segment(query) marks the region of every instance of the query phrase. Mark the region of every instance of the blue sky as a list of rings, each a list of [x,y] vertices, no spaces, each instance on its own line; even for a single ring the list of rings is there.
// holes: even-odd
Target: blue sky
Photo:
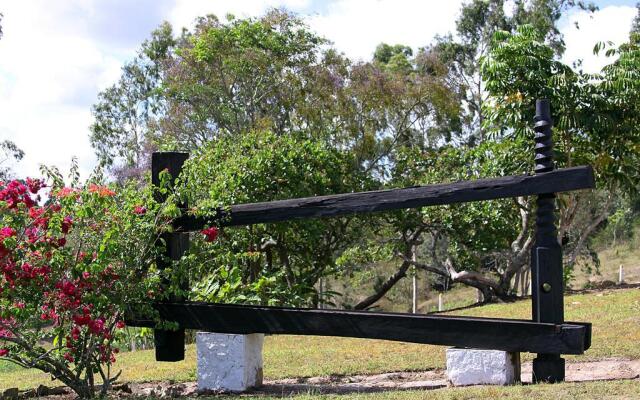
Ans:
[[[72,156],[78,157],[84,178],[96,163],[88,138],[91,116],[90,109],[100,91],[117,81],[122,64],[133,57],[136,49],[155,27],[165,20],[171,22],[178,31],[182,26],[189,27],[197,16],[212,13],[222,16],[230,12],[240,17],[260,15],[269,7],[285,7],[304,16],[311,28],[333,41],[337,48],[353,58],[369,58],[378,42],[403,43],[416,47],[428,44],[435,34],[444,34],[455,29],[455,22],[462,0],[149,0],[1,0],[0,7],[4,36],[0,41],[0,140],[11,139],[26,152],[26,158],[13,168],[22,175],[37,176],[39,164],[56,165],[66,172]],[[576,10],[565,16],[560,25],[567,43],[566,62],[583,57],[585,70],[597,71],[606,61],[591,54],[594,43],[600,40],[625,41],[635,10],[635,1],[596,1],[601,10],[591,16]],[[573,22],[578,22],[581,28],[577,31]]]

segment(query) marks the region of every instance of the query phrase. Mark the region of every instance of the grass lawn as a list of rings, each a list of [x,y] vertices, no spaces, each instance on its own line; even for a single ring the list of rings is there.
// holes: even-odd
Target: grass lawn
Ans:
[[[444,367],[444,355],[445,347],[363,339],[292,336],[271,336],[266,338],[264,352],[265,378],[272,379],[291,377],[301,377],[434,369]],[[566,356],[569,362],[576,359],[583,360],[617,357],[639,359],[640,353],[640,289],[625,289],[570,295],[565,298],[566,319],[576,321],[591,321],[593,325],[593,345],[584,356]],[[195,380],[195,356],[194,345],[189,345],[186,360],[178,363],[162,363],[154,361],[153,350],[120,354],[115,368],[123,370],[121,381],[143,381],[164,380],[187,381]],[[33,388],[40,384],[54,385],[46,375],[34,370],[26,370],[4,363],[0,363],[0,388],[16,387]],[[496,304],[459,311],[454,314],[493,317],[529,318],[530,301],[525,300],[509,304]],[[463,398],[481,397],[496,389],[507,398],[521,398],[532,387],[523,386],[499,389],[493,388],[471,388],[455,390]],[[593,390],[636,390],[622,382],[577,385],[571,384],[553,385],[574,399],[583,388],[595,385]],[[412,391],[367,395],[376,398],[411,398]],[[523,354],[524,361],[532,358],[530,354]]]
[[[462,388],[445,388],[433,390],[424,390],[388,391],[376,393],[368,393],[341,395],[324,395],[316,393],[308,393],[294,396],[296,400],[346,399],[355,400],[431,400],[495,399],[516,400],[537,398],[544,399],[567,400],[602,399],[640,399],[640,385],[637,380],[628,381],[614,381],[579,383],[566,383],[551,385],[547,384],[529,385],[519,385],[503,387],[495,386],[481,386]],[[234,396],[226,396],[225,399],[239,399],[245,400],[256,399],[265,400],[282,398],[276,397],[243,395],[242,397]],[[204,397],[210,399],[221,399],[221,397]]]

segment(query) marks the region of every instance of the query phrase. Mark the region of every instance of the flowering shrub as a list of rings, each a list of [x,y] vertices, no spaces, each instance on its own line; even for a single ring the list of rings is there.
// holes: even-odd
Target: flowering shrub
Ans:
[[[207,242],[213,242],[217,239],[219,232],[218,228],[216,227],[210,227],[202,230],[201,232],[204,236],[204,240]]]
[[[113,341],[125,325],[124,316],[127,307],[148,298],[160,280],[159,274],[153,267],[159,248],[155,246],[159,234],[165,229],[168,219],[162,217],[162,207],[153,201],[151,190],[128,186],[115,190],[97,183],[76,187],[62,187],[59,182],[48,188],[42,180],[29,179],[22,181],[0,182],[0,356],[22,366],[40,369],[65,383],[83,399],[96,395],[96,381],[102,381],[101,392],[105,392],[114,378],[111,370],[117,351]],[[43,195],[49,196],[44,202]]]

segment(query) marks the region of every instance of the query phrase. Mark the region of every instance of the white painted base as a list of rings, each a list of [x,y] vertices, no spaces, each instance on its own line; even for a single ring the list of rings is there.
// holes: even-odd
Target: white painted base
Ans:
[[[509,385],[514,383],[520,381],[520,358],[519,353],[511,353],[502,351],[471,349],[451,348],[446,351],[447,367],[447,375],[450,382],[455,386],[478,385]]]
[[[245,335],[198,332],[196,340],[197,362],[197,379],[198,391],[227,391],[240,392],[262,384],[263,372],[262,350],[264,334],[255,334]]]

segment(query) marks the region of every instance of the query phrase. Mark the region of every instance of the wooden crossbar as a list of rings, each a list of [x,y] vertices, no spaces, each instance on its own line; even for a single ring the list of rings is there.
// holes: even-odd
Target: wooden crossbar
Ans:
[[[179,231],[192,231],[201,229],[208,224],[220,226],[234,226],[276,222],[307,218],[342,216],[357,213],[366,213],[390,210],[449,204],[533,195],[545,193],[556,193],[595,187],[593,170],[589,165],[563,169],[542,174],[511,176],[405,188],[312,197],[266,202],[236,205],[227,210],[219,210],[218,215],[210,219],[200,218],[188,215],[174,220],[174,227]]]
[[[182,303],[156,303],[155,307],[163,320],[177,322],[181,329],[192,329],[222,333],[243,334],[259,333],[334,336],[379,339],[428,344],[501,350],[515,352],[570,354],[581,354],[590,347],[591,324],[570,322],[559,324],[534,322],[523,320],[433,315],[406,314],[359,311],[307,309],[296,308],[186,302]],[[130,316],[127,323],[132,326],[155,327],[155,323],[151,318]]]

